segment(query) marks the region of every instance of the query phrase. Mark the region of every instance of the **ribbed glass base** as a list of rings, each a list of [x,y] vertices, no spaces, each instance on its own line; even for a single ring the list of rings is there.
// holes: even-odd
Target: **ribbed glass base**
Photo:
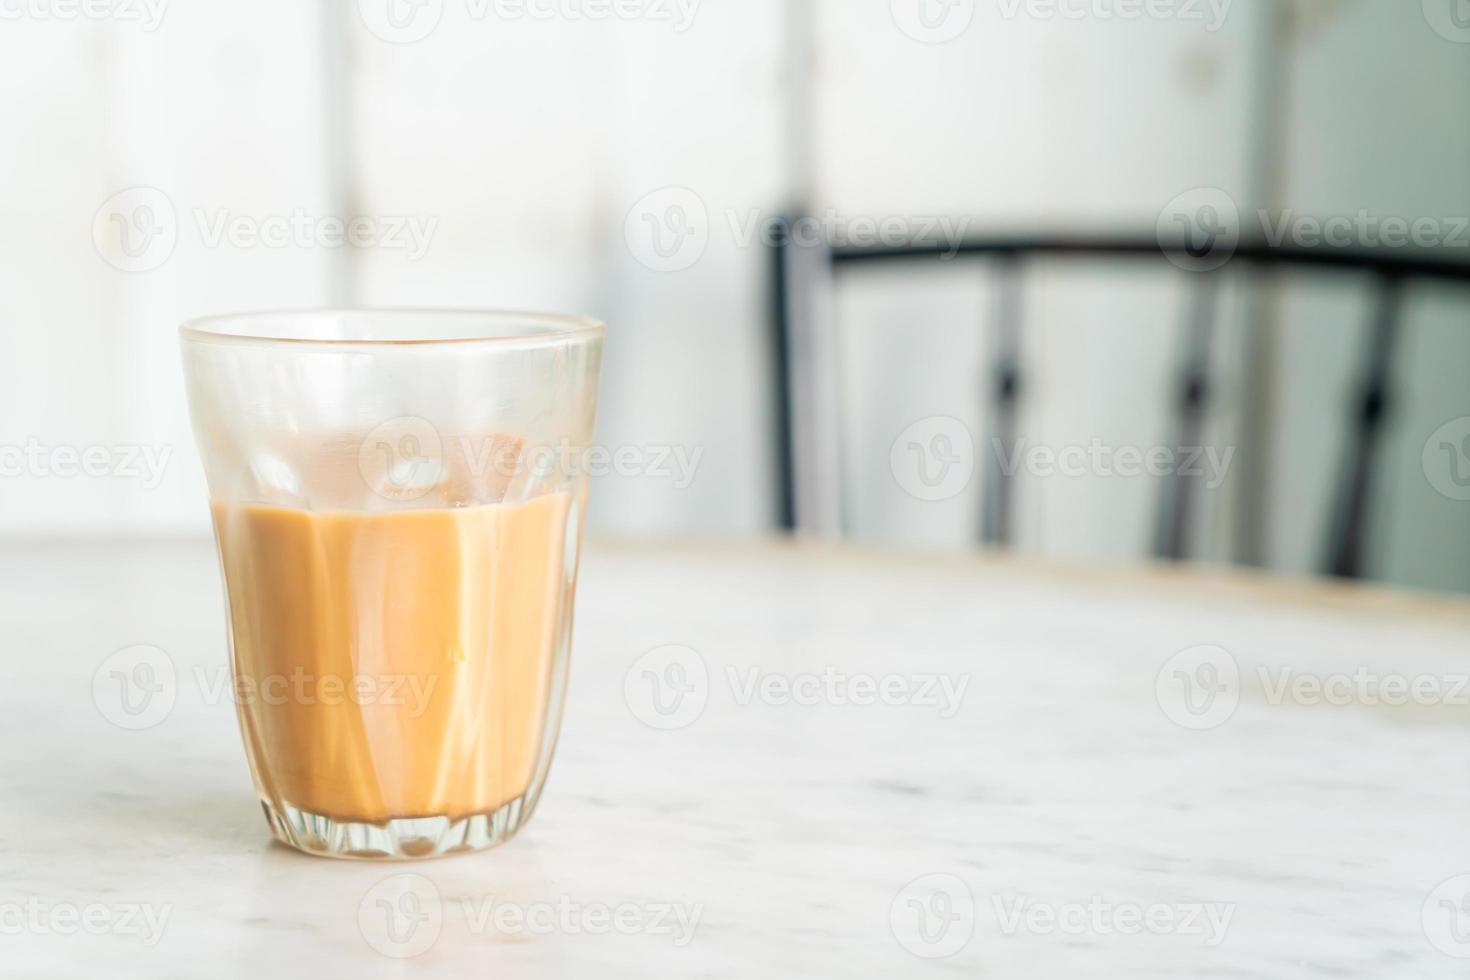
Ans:
[[[413,860],[484,850],[508,841],[531,814],[524,797],[519,797],[489,813],[475,814],[452,821],[448,816],[394,819],[381,823],[365,823],[340,821],[283,804],[279,808],[264,800],[260,801],[268,823],[277,840],[309,854],[333,858],[379,860]]]

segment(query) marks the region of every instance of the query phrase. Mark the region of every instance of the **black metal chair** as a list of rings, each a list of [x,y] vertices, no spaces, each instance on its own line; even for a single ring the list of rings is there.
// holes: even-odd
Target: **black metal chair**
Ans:
[[[944,262],[972,270],[976,263],[989,263],[998,288],[989,326],[992,336],[989,399],[995,421],[992,436],[1004,450],[1012,447],[1023,380],[1020,345],[1023,316],[1022,274],[1026,263],[1042,258],[1196,262],[1214,246],[1182,239],[1162,243],[1157,237],[1036,236],[1021,238],[969,238],[957,246],[924,243],[894,247],[833,247],[799,244],[779,236],[773,249],[772,327],[779,391],[777,405],[781,525],[788,530],[842,531],[829,509],[819,506],[823,488],[841,472],[834,406],[821,393],[822,306],[836,280],[875,266]],[[1428,251],[1293,246],[1243,240],[1219,270],[1179,273],[1195,277],[1187,312],[1185,354],[1178,369],[1173,416],[1177,447],[1199,445],[1211,388],[1210,341],[1216,326],[1222,273],[1241,265],[1269,274],[1296,268],[1371,275],[1378,283],[1371,330],[1351,407],[1353,436],[1344,465],[1345,477],[1335,502],[1322,571],[1346,578],[1362,577],[1366,513],[1372,492],[1375,458],[1391,395],[1390,382],[1405,287],[1416,281],[1448,282],[1470,287],[1470,263]],[[1177,476],[1166,483],[1156,511],[1154,553],[1163,559],[1182,560],[1189,555],[1187,532],[1194,503],[1192,482]],[[1012,477],[995,464],[984,474],[982,543],[1003,548],[1011,543]]]

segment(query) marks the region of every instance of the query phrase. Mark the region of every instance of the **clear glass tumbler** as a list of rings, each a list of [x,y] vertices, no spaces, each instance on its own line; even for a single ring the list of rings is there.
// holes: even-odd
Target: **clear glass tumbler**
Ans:
[[[250,768],[269,826],[279,840],[310,853],[341,857],[414,858],[493,846],[511,837],[534,810],[554,751],[565,688],[586,483],[582,460],[592,438],[604,328],[594,320],[532,314],[429,311],[317,311],[228,316],[185,323],[181,336],[190,409],[207,477],[227,601],[235,698]]]

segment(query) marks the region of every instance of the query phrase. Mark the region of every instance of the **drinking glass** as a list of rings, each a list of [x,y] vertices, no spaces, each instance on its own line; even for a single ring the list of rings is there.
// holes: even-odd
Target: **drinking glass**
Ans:
[[[582,458],[592,438],[604,327],[585,318],[516,313],[427,311],[315,311],[236,315],[192,321],[180,329],[192,421],[205,468],[225,592],[237,712],[256,791],[274,836],[304,852],[337,857],[414,858],[493,846],[510,838],[529,818],[541,793],[556,743],[567,676],[574,593],[587,486]]]

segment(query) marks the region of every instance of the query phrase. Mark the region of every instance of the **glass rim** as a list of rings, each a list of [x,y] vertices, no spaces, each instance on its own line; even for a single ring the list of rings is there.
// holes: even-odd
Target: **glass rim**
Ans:
[[[235,312],[191,318],[177,328],[183,342],[341,348],[374,348],[476,346],[539,348],[604,338],[606,325],[595,318],[581,315],[502,309],[385,307],[319,307]],[[430,330],[426,336],[403,336],[392,330],[380,337],[311,336],[307,333],[291,334],[281,325],[352,317],[398,322],[480,322],[487,327],[502,326],[505,330],[468,331],[442,335]]]

